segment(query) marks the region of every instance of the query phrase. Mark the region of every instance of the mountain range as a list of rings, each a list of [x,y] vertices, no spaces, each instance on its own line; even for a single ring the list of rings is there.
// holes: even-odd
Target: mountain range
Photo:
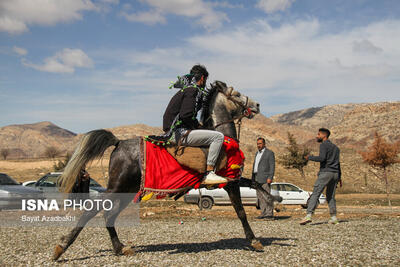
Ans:
[[[245,146],[254,147],[255,139],[260,136],[265,137],[267,141],[267,145],[279,150],[287,145],[287,133],[289,132],[295,135],[298,143],[313,145],[316,133],[320,127],[328,127],[332,133],[331,139],[339,145],[343,147],[356,149],[370,144],[376,130],[389,141],[394,142],[400,140],[400,101],[397,102],[387,102],[356,104],[343,104],[315,107],[273,116],[269,118],[261,114],[250,120],[244,119],[241,130],[241,144]],[[54,147],[61,151],[72,151],[80,135],[60,127],[50,122],[41,122],[32,124],[11,125],[0,128],[0,148],[7,148],[11,151],[9,158],[27,158],[41,157],[47,147]],[[128,139],[134,136],[162,133],[161,127],[153,127],[142,124],[133,125],[121,126],[108,129],[121,139]]]
[[[251,162],[256,151],[256,139],[260,136],[266,138],[268,147],[274,151],[277,159],[284,153],[288,142],[287,137],[288,132],[294,134],[297,142],[310,148],[314,154],[318,154],[318,145],[314,140],[319,127],[327,127],[332,131],[331,140],[340,147],[342,152],[343,172],[352,182],[350,191],[359,191],[363,188],[368,191],[369,186],[366,179],[371,176],[367,166],[363,163],[358,152],[365,149],[373,140],[374,132],[378,132],[388,141],[395,142],[400,140],[400,101],[395,102],[388,102],[353,104],[343,104],[315,107],[267,117],[261,114],[257,115],[253,120],[244,119],[241,128],[241,148],[244,152],[247,159],[244,174],[249,176],[251,172]],[[10,152],[9,159],[24,158],[34,158],[43,157],[46,148],[53,147],[57,149],[64,155],[68,152],[72,152],[81,135],[62,128],[50,122],[41,122],[32,124],[14,125],[5,126],[0,128],[0,149],[7,148]],[[120,139],[127,139],[137,136],[162,133],[161,127],[153,127],[142,124],[122,126],[108,129]],[[296,170],[287,170],[277,164],[277,176],[301,185],[309,186],[314,179],[306,180],[300,177]],[[306,176],[314,177],[319,165],[312,163],[305,168]],[[394,175],[400,174],[400,169],[395,167]]]

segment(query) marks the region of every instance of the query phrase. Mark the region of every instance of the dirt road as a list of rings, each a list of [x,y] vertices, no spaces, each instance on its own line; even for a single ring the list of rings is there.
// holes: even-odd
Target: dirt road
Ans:
[[[364,208],[351,206],[339,206],[341,224],[335,225],[327,224],[327,213],[324,207],[317,210],[315,218],[311,225],[301,226],[297,223],[304,214],[303,209],[288,207],[278,214],[278,219],[273,222],[254,219],[258,212],[254,207],[245,207],[250,223],[254,231],[264,246],[264,252],[258,252],[251,249],[245,239],[240,222],[230,206],[221,206],[208,211],[199,211],[195,205],[165,201],[146,203],[141,209],[141,221],[138,227],[117,229],[123,243],[136,247],[136,254],[132,256],[114,256],[107,231],[101,228],[86,228],[67,252],[61,258],[57,265],[132,266],[164,266],[168,265],[181,266],[209,266],[213,265],[224,266],[263,266],[267,265],[280,266],[319,265],[343,265],[352,266],[356,265],[371,266],[381,265],[396,266],[400,264],[399,244],[400,236],[400,208],[396,207],[389,212],[385,207]],[[2,249],[0,256],[0,265],[55,265],[50,259],[54,246],[62,235],[68,232],[69,228],[38,227],[34,228],[0,228],[0,245]],[[369,213],[364,212],[368,209]]]

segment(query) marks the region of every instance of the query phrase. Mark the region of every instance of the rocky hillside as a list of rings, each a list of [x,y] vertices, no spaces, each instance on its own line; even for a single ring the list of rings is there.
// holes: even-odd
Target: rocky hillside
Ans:
[[[287,133],[289,132],[295,134],[298,142],[303,143],[310,142],[314,136],[312,132],[303,127],[294,125],[286,125],[277,123],[261,114],[256,116],[252,120],[243,119],[240,139],[241,144],[241,148],[244,152],[247,158],[251,159],[256,151],[256,140],[258,137],[262,137],[266,139],[267,148],[268,147],[277,152],[283,152],[286,146],[287,142]],[[246,169],[246,173],[251,171]]]
[[[76,134],[72,132],[59,127],[51,122],[38,122],[40,123],[17,125],[11,125],[0,128],[0,148],[4,148],[9,149],[10,153],[9,158],[34,157],[42,157],[44,152],[48,147],[54,147],[61,151],[67,151],[71,150],[75,142],[75,138]]]
[[[400,139],[400,102],[381,102],[383,103],[333,105],[296,111],[267,118],[261,114],[251,120],[243,119],[241,134],[242,148],[252,153],[255,148],[254,144],[257,137],[261,136],[267,138],[267,145],[279,151],[283,150],[286,145],[288,132],[294,133],[298,142],[311,146],[315,145],[314,138],[316,131],[319,127],[328,127],[332,132],[332,139],[341,146],[358,150],[371,142],[375,131],[377,131],[390,141],[396,141]],[[59,127],[49,122],[40,122],[40,123],[20,125],[11,125],[0,128],[0,148],[7,148],[11,150],[10,158],[41,157],[46,148],[52,146],[62,151],[71,151],[80,136]],[[161,127],[152,127],[142,124],[137,124],[117,127],[108,129],[121,139],[128,139],[134,136],[140,136],[161,133]]]
[[[266,139],[268,146],[284,146],[287,142],[287,132],[295,133],[297,139],[299,143],[304,143],[308,141],[314,137],[313,132],[304,127],[299,126],[295,125],[286,125],[275,122],[272,119],[268,118],[261,114],[260,114],[249,120],[244,118],[241,131],[241,143],[248,144],[255,144],[257,137],[263,137]]]
[[[383,103],[335,105],[308,109],[275,116],[268,118],[262,115],[257,115],[253,120],[243,119],[241,134],[241,149],[245,152],[246,162],[244,174],[248,178],[251,174],[251,168],[256,150],[256,139],[260,136],[266,138],[268,147],[274,151],[277,158],[276,181],[292,182],[306,189],[311,190],[319,165],[313,162],[309,163],[305,170],[306,178],[302,178],[297,170],[286,170],[279,163],[279,159],[285,152],[287,140],[287,132],[293,133],[299,143],[308,146],[314,154],[318,154],[318,146],[314,138],[317,129],[324,126],[331,128],[333,141],[338,144],[342,152],[341,156],[342,168],[345,186],[338,192],[383,192],[382,184],[362,161],[357,151],[364,150],[373,139],[373,131],[379,131],[388,141],[395,141],[400,139],[400,102]],[[8,148],[12,150],[12,158],[29,158],[42,156],[45,149],[51,145],[64,152],[71,151],[81,136],[59,127],[49,122],[43,122],[34,124],[18,125],[13,125],[0,128],[0,148]],[[122,140],[138,136],[161,133],[161,127],[152,127],[141,124],[109,128],[115,135]],[[99,175],[98,179],[103,179],[106,169],[98,168],[94,165],[89,172]],[[390,175],[391,179],[400,176],[400,167],[396,165]],[[400,192],[400,183],[393,180],[392,192]],[[104,158],[107,162],[111,147]]]
[[[380,103],[356,106],[345,114],[343,119],[339,124],[332,126],[332,131],[339,144],[344,144],[350,147],[356,148],[362,147],[370,143],[374,135],[375,130],[390,142],[395,142],[400,140],[400,102],[394,102],[392,103]]]
[[[162,132],[162,128],[160,127],[154,127],[148,126],[144,124],[134,124],[136,125],[131,125],[121,126],[107,129],[109,130],[117,137],[121,140],[123,140],[131,138],[137,136],[155,135],[163,133]]]
[[[354,109],[355,107],[364,104],[341,104],[337,105],[331,105],[320,107],[314,107],[305,109],[277,115],[270,117],[275,122],[287,125],[295,125],[302,126],[310,130],[314,131],[321,127],[331,128],[332,126],[340,124],[344,117],[346,113]]]
[[[359,148],[368,144],[372,141],[374,132],[377,131],[388,140],[392,142],[400,140],[400,101],[395,102],[386,102],[374,103],[354,104],[332,105],[316,108],[311,108],[273,116],[270,118],[275,122],[290,126],[294,125],[301,126],[315,133],[319,127],[326,127],[330,129],[332,133],[332,137],[338,144],[354,148]]]

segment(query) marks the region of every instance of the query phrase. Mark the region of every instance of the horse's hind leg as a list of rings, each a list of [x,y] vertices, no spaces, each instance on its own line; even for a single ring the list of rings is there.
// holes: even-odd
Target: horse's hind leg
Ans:
[[[134,250],[129,246],[124,246],[120,241],[114,226],[115,222],[116,219],[122,210],[127,207],[128,204],[132,201],[133,197],[128,197],[128,196],[133,194],[123,194],[125,195],[121,198],[113,200],[114,208],[110,211],[106,211],[104,214],[105,221],[106,223],[106,227],[109,233],[113,247],[113,250],[115,254],[133,255],[134,254]]]
[[[232,182],[234,183],[230,183],[226,186],[224,188],[227,192],[230,198],[232,204],[243,226],[246,238],[251,242],[251,246],[255,249],[258,250],[262,250],[263,248],[262,244],[257,240],[248,222],[246,214],[244,209],[243,206],[240,195],[240,190],[239,186],[237,182]]]
[[[68,248],[75,241],[79,234],[90,219],[91,219],[101,210],[93,209],[89,211],[85,211],[78,221],[77,225],[67,236],[63,236],[61,239],[61,245],[56,245],[55,250],[53,256],[53,260],[57,260]]]

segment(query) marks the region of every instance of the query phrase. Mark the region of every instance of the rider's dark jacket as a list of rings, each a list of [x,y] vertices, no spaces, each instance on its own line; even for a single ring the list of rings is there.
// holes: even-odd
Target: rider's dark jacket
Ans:
[[[198,89],[194,87],[190,86],[178,91],[172,98],[169,103],[164,114],[163,119],[163,128],[164,132],[168,132],[171,128],[174,121],[177,116],[180,122],[175,128],[183,128],[191,130],[199,127],[199,123],[196,117],[198,112],[201,108],[202,104],[202,92]]]

